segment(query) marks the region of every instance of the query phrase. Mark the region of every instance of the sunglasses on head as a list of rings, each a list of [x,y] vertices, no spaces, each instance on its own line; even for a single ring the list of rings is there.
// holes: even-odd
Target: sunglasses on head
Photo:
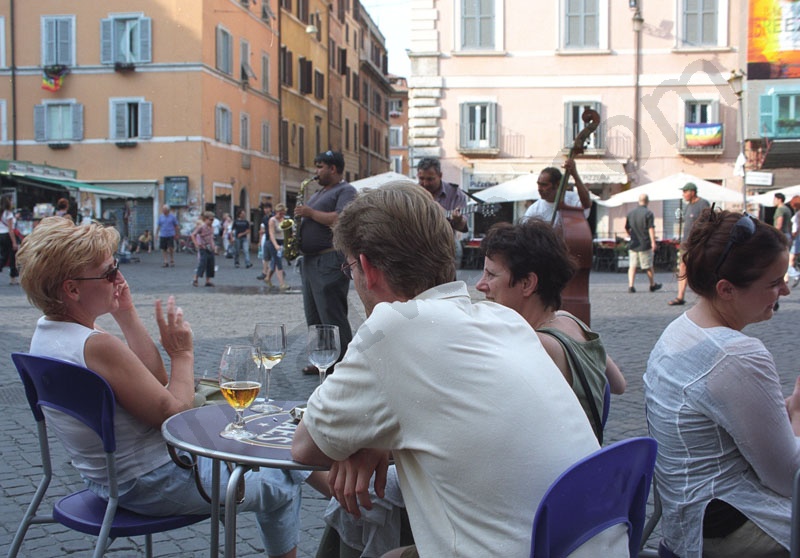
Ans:
[[[115,258],[113,267],[106,272],[102,275],[97,277],[82,277],[72,278],[72,280],[94,280],[105,279],[110,283],[114,283],[117,277],[119,270],[119,261]]]
[[[353,262],[348,264],[347,262],[343,263],[341,266],[341,270],[346,277],[350,280],[354,279],[353,278],[352,273],[352,266],[354,266],[358,261],[359,260],[354,260]]]
[[[743,215],[732,227],[729,238],[725,248],[716,265],[714,273],[718,276],[719,271],[729,255],[732,249],[735,245],[742,244],[748,241],[756,233],[756,223],[750,215]]]

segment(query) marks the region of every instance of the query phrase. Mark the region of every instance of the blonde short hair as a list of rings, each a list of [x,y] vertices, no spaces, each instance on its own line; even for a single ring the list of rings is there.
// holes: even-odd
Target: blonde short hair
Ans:
[[[278,203],[275,207],[275,212],[286,211],[287,209],[286,205],[282,203]]]
[[[105,258],[115,253],[119,242],[119,234],[116,229],[95,223],[77,226],[71,220],[53,216],[43,219],[24,240],[17,255],[17,262],[20,272],[20,282],[31,304],[40,309],[46,316],[61,316],[65,309],[61,298],[61,286],[65,280],[78,276],[89,266],[99,265]]]

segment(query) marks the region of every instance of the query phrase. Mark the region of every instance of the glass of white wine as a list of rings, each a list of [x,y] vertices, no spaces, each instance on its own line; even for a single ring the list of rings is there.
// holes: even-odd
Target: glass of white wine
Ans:
[[[262,385],[266,385],[263,397],[258,396],[251,408],[252,411],[260,413],[276,413],[282,411],[270,398],[270,381],[272,368],[280,362],[285,356],[287,345],[286,328],[284,324],[268,323],[257,323],[254,328],[253,343],[257,350],[260,364],[263,368],[262,377]]]
[[[244,440],[254,438],[255,434],[246,430],[243,413],[253,402],[261,387],[259,362],[257,349],[251,345],[226,345],[221,358],[219,369],[219,381],[220,389],[227,402],[234,408],[236,415],[234,422],[225,427],[220,433],[221,437],[237,440]]]
[[[340,354],[340,344],[339,329],[337,325],[321,324],[309,325],[308,338],[308,343],[309,361],[319,369],[320,385],[325,380],[327,371],[336,361]]]

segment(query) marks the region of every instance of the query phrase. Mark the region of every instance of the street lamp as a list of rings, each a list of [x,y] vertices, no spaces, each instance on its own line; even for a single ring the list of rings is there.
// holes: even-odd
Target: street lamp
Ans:
[[[634,109],[634,144],[633,148],[634,168],[638,172],[640,153],[640,76],[641,70],[640,66],[641,58],[641,35],[644,21],[639,8],[634,1],[631,6],[637,8],[632,19],[632,24],[635,37],[634,85],[634,94],[635,98]]]
[[[742,164],[742,183],[743,205],[743,212],[747,212],[746,177],[746,161],[744,153],[744,111],[742,101],[745,73],[740,70],[733,70],[727,80],[737,98],[738,104],[739,147],[739,155],[737,159],[737,164]]]

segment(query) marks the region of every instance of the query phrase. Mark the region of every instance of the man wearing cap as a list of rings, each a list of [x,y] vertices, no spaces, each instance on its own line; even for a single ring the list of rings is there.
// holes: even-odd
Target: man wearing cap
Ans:
[[[697,196],[697,187],[694,183],[690,182],[682,186],[683,198],[686,203],[682,215],[683,225],[681,241],[681,252],[679,256],[678,292],[676,298],[668,302],[669,305],[681,305],[685,304],[685,293],[687,286],[687,280],[685,276],[686,270],[682,258],[682,253],[684,252],[686,244],[694,224],[703,210],[710,207],[709,202]]]
[[[348,305],[347,298],[351,280],[340,269],[345,260],[342,253],[333,248],[333,228],[341,211],[356,197],[356,189],[343,179],[344,159],[342,153],[329,150],[317,155],[314,160],[318,182],[322,188],[311,196],[305,203],[295,208],[294,217],[300,219],[299,232],[301,239],[299,248],[303,256],[301,267],[303,300],[307,325],[330,324],[338,326],[341,345],[340,359],[353,337],[348,319]],[[317,367],[309,365],[303,369],[303,374],[318,374]]]

